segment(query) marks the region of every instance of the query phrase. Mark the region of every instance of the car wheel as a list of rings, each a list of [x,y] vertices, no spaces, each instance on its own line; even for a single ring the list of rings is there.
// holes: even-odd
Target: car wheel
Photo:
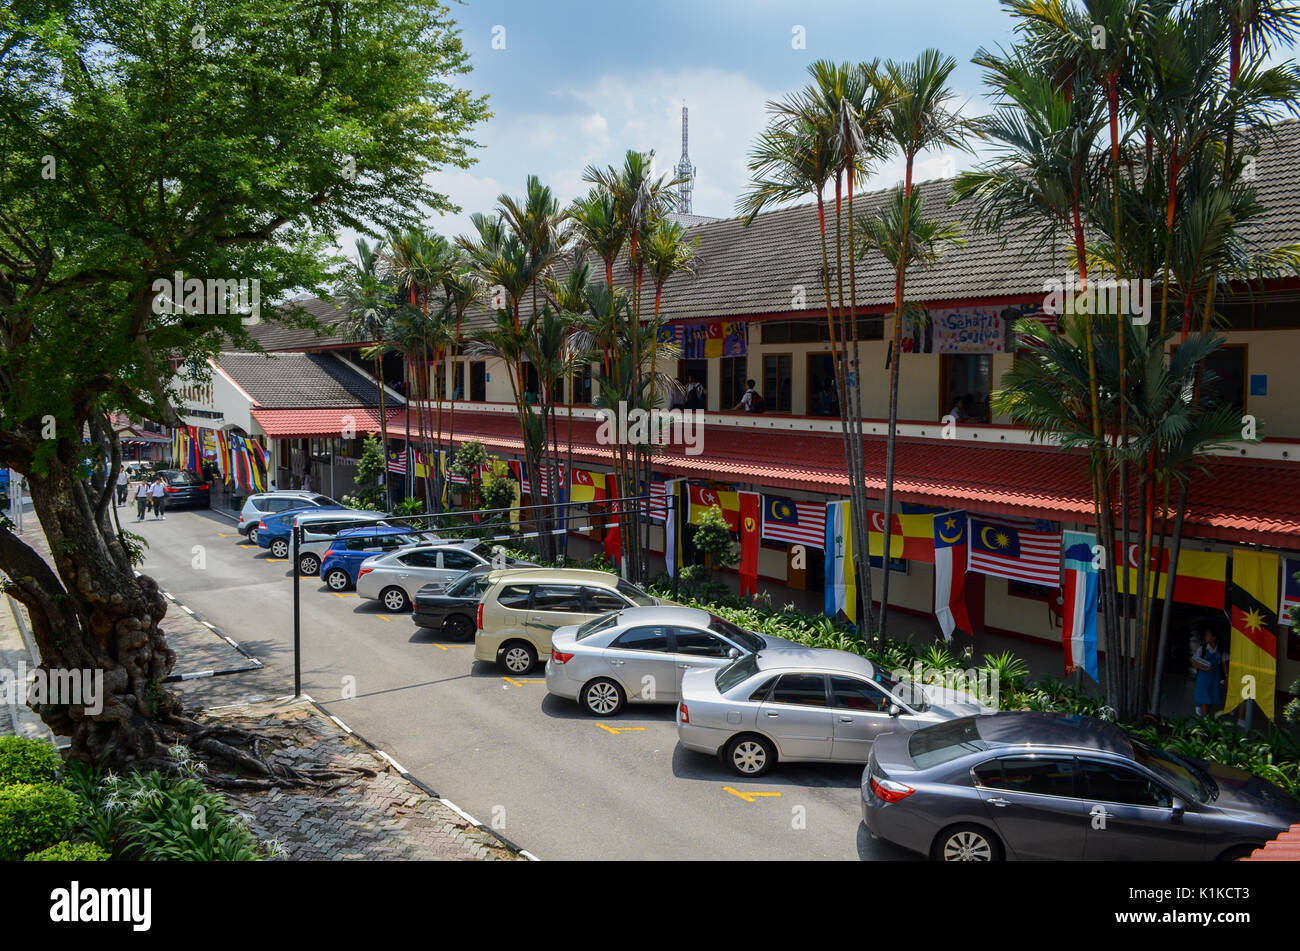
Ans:
[[[299,573],[306,576],[315,576],[320,571],[320,563],[319,559],[316,555],[308,553],[300,556],[299,563]]]
[[[609,679],[602,678],[593,681],[585,686],[581,695],[582,706],[591,715],[602,717],[614,716],[620,713],[625,703],[623,692],[619,686]]]
[[[380,599],[385,608],[394,613],[401,613],[408,609],[409,603],[407,596],[401,588],[397,587],[391,587],[384,590],[381,594]]]
[[[536,652],[531,645],[521,641],[514,641],[507,644],[500,655],[500,662],[502,667],[512,674],[525,674],[531,671],[535,665],[537,660]]]
[[[250,543],[255,544],[257,543],[258,535],[258,527],[253,527],[247,532],[245,537]]]
[[[281,539],[276,539],[271,544],[269,549],[272,556],[279,559],[283,559],[289,556],[290,547],[288,541]]]
[[[463,615],[452,615],[443,620],[442,633],[450,640],[461,642],[469,641],[473,637],[474,629],[474,624],[471,619]]]
[[[350,584],[350,579],[347,573],[341,569],[336,568],[328,572],[324,580],[329,587],[335,591],[342,591],[348,588]]]
[[[980,826],[967,824],[952,827],[941,832],[936,838],[931,851],[932,859],[945,862],[966,861],[1001,861],[1003,857],[1002,847],[996,836]]]
[[[742,776],[755,777],[765,774],[776,760],[776,752],[772,743],[764,738],[750,733],[734,738],[728,745],[725,756],[726,762],[734,772]]]

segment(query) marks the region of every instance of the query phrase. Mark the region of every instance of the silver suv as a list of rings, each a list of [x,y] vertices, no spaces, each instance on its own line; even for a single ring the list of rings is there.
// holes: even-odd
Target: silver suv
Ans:
[[[258,524],[264,517],[281,513],[293,508],[335,506],[341,504],[334,500],[314,492],[305,492],[298,490],[283,490],[249,495],[239,513],[238,531],[251,541],[256,542]]]

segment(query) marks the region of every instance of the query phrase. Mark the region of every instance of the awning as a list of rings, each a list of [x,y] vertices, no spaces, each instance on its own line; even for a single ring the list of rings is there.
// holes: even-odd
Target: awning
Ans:
[[[251,415],[269,438],[341,438],[343,433],[348,432],[361,436],[381,431],[378,408],[345,407],[324,409],[251,409]],[[389,433],[395,433],[394,417],[404,425],[400,408],[387,411]]]
[[[1041,445],[986,445],[946,440],[901,438],[897,446],[894,496],[899,501],[1089,525],[1094,522],[1084,454]],[[709,424],[704,430],[701,455],[687,456],[680,445],[666,446],[653,459],[656,474],[745,483],[772,489],[791,489],[835,496],[847,494],[842,435]],[[1190,488],[1186,536],[1300,551],[1300,462],[1216,457],[1207,461],[1208,473],[1197,473]],[[458,410],[455,415],[455,443],[478,439],[489,451],[523,457],[524,448],[516,415]],[[573,422],[574,462],[613,467],[612,447],[596,443],[596,421],[577,419]],[[868,496],[877,499],[884,497],[885,436],[863,437]],[[564,453],[569,421],[557,419],[555,428]],[[389,420],[390,435],[405,429],[404,419]],[[450,434],[449,412],[443,411],[443,439]],[[416,413],[411,414],[412,434],[418,430]]]

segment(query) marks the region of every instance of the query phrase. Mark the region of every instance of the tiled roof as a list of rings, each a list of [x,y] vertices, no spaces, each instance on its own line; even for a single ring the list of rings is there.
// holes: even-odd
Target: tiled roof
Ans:
[[[292,302],[295,306],[300,307],[317,320],[321,326],[320,331],[309,328],[295,328],[279,322],[263,321],[248,328],[249,335],[266,351],[304,350],[339,344],[344,342],[341,336],[341,327],[347,315],[332,303],[318,298],[300,298]]]
[[[1040,445],[980,445],[956,441],[909,438],[898,441],[895,488],[897,501],[965,508],[985,513],[1027,516],[1081,524],[1092,524],[1092,503],[1083,455]],[[686,456],[681,446],[664,447],[653,463],[657,473],[837,495],[848,492],[840,434],[798,433],[711,424],[705,430],[702,455]],[[1294,550],[1300,546],[1300,467],[1292,463],[1222,457],[1209,463],[1209,472],[1193,482],[1185,530],[1189,537],[1265,545]],[[512,415],[462,410],[456,413],[456,442],[479,439],[489,450],[523,456],[518,420]],[[594,420],[574,421],[574,460],[587,464],[611,466],[611,449],[596,442]],[[868,496],[881,499],[884,491],[885,437],[864,436]],[[563,442],[569,424],[560,421],[557,429]],[[404,423],[390,423],[390,431],[397,431]],[[1015,473],[1014,485],[1008,483],[1007,473]],[[412,413],[413,432],[419,428]]]
[[[270,438],[320,438],[339,437],[344,431],[351,431],[360,436],[381,431],[378,408],[354,408],[344,407],[332,409],[271,409],[253,408],[251,415]],[[398,424],[405,425],[399,409],[387,411],[390,437],[398,433]]]
[[[1254,850],[1245,861],[1293,861],[1300,862],[1300,824],[1296,824],[1273,840],[1265,844],[1264,848]]]
[[[309,407],[313,408],[378,406],[378,399],[375,384],[358,369],[337,355],[325,353],[280,352],[269,354],[225,352],[217,360],[218,366],[246,391],[259,406],[266,408]]]

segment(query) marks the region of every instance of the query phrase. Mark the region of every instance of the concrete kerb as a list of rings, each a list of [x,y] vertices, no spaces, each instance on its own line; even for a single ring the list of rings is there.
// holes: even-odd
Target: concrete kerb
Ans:
[[[386,761],[400,777],[456,813],[477,830],[499,841],[505,849],[513,852],[530,861],[540,861],[537,857],[492,828],[485,826],[455,804],[438,793],[433,788],[411,773],[385,751],[349,726],[322,704],[306,693],[298,697],[288,696],[276,699],[282,701],[305,700],[342,729],[350,736],[354,737]]]

